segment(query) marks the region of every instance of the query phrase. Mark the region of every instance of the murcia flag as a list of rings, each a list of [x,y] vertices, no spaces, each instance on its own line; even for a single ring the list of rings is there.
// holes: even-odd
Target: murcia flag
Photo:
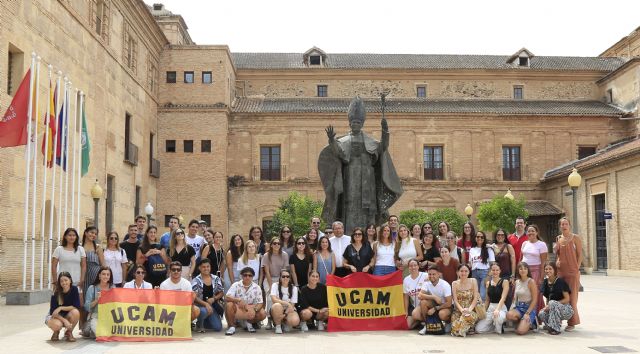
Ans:
[[[10,147],[23,145],[27,145],[28,127],[28,111],[30,76],[30,70],[28,70],[13,98],[12,102],[3,116],[0,121],[0,147]]]

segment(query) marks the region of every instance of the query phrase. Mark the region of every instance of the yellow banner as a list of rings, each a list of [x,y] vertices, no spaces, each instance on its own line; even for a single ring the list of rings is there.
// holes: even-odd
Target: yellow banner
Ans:
[[[392,316],[396,316],[404,313],[403,290],[401,285],[396,285],[392,286],[375,288],[342,288],[331,286],[328,287],[328,297],[329,313],[330,317],[361,319],[366,318],[386,318]]]

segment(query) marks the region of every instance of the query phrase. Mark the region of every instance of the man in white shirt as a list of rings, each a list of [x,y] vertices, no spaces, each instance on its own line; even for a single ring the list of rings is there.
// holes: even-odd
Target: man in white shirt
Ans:
[[[196,298],[196,293],[192,289],[191,282],[181,276],[182,269],[182,265],[179,261],[175,261],[170,263],[170,277],[164,281],[160,285],[160,290],[169,290],[184,291],[188,291],[192,293],[192,300]],[[200,312],[199,307],[192,305],[191,317],[191,321],[197,318]]]
[[[188,233],[185,238],[186,243],[193,247],[195,251],[196,259],[196,264],[198,264],[200,259],[202,249],[205,243],[205,239],[201,236],[197,234],[199,227],[199,221],[194,219],[189,222]]]
[[[320,229],[321,221],[319,217],[312,217],[310,224],[311,224],[311,228],[315,229],[318,235],[318,241],[323,237],[325,237],[325,235]]]
[[[264,305],[262,297],[262,289],[255,283],[252,280],[255,275],[255,271],[250,267],[245,267],[240,271],[241,279],[231,285],[225,296],[226,304],[225,316],[228,324],[228,329],[225,334],[230,335],[234,335],[236,330],[235,326],[236,320],[246,320],[246,329],[251,333],[257,332],[252,325],[265,319],[267,315],[264,309]]]
[[[178,217],[174,216],[171,216],[169,222],[169,231],[166,232],[161,236],[160,241],[161,246],[166,250],[169,250],[171,234],[174,231],[179,228],[179,221]]]
[[[429,281],[425,282],[418,296],[421,312],[425,318],[437,313],[441,321],[449,322],[451,316],[452,296],[450,284],[440,278],[440,273],[436,265],[431,265],[428,270],[428,275]],[[419,335],[425,335],[427,330],[426,324],[423,329],[419,331]]]
[[[334,235],[329,239],[331,246],[332,250],[336,256],[336,267],[334,275],[341,277],[343,277],[350,274],[350,270],[343,265],[343,259],[342,255],[347,247],[351,242],[351,237],[344,234],[344,227],[343,223],[339,221],[335,221],[332,226]]]

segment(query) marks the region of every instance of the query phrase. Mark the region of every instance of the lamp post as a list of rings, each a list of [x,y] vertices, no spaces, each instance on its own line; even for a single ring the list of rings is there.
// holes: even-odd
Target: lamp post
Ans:
[[[509,187],[508,190],[506,194],[505,193],[504,198],[511,199],[509,200],[514,200],[514,197]]]
[[[577,190],[581,183],[581,177],[576,168],[573,169],[572,173],[568,177],[568,183],[571,188],[572,192],[573,208],[573,218],[572,216],[573,233],[577,233],[578,231],[577,203]]]
[[[468,203],[464,210],[465,214],[470,222],[471,216],[473,214],[474,210],[470,203]]]
[[[148,202],[144,209],[145,213],[147,217],[147,225],[149,226],[151,225],[150,220],[151,222],[151,217],[153,213],[154,209],[150,202]]]
[[[103,194],[103,190],[100,186],[98,182],[98,178],[96,180],[90,191],[92,198],[94,201],[94,224],[96,228],[99,228],[99,218],[98,220],[99,212],[99,201]]]

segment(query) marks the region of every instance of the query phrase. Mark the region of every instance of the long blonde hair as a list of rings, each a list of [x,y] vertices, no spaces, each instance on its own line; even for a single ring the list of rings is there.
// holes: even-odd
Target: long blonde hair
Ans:
[[[242,260],[245,265],[248,265],[249,257],[248,251],[248,246],[251,244],[253,244],[255,248],[255,252],[254,255],[257,259],[258,258],[257,247],[256,243],[252,240],[248,240],[245,244],[243,252],[241,256]]]
[[[173,257],[176,251],[176,244],[177,242],[176,237],[176,233],[177,231],[181,231],[186,238],[186,236],[185,231],[179,228],[178,229],[171,231],[170,245],[169,249],[169,253],[170,257]],[[185,244],[185,246],[187,245],[186,240],[183,240]]]

